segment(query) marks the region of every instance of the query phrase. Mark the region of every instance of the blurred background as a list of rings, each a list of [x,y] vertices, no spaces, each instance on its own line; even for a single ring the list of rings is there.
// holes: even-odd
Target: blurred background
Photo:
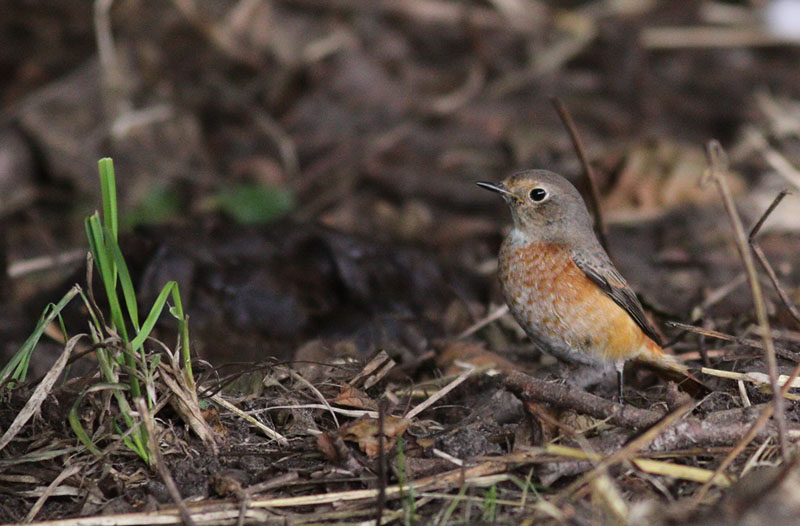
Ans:
[[[217,362],[266,358],[323,359],[332,353],[366,355],[381,347],[411,367],[428,357],[437,340],[459,334],[500,304],[493,260],[509,219],[501,199],[474,186],[476,180],[498,180],[516,169],[547,168],[580,183],[581,165],[550,98],[558,97],[571,112],[598,176],[603,214],[611,226],[609,252],[651,309],[663,319],[693,320],[693,310],[722,285],[733,283],[728,299],[707,312],[715,328],[733,332],[750,320],[751,305],[716,190],[699,188],[706,140],[718,138],[730,154],[735,171],[730,180],[748,227],[781,189],[800,185],[800,1],[723,1],[349,0],[116,0],[22,0],[0,3],[0,257],[0,350],[9,355],[26,338],[47,303],[56,300],[73,282],[86,282],[84,217],[100,206],[97,160],[108,155],[115,160],[126,246],[142,296],[151,298],[168,279],[178,279],[190,315],[195,352]],[[761,242],[791,296],[797,300],[800,207],[790,196],[771,217]],[[483,333],[493,348],[526,346],[508,318]]]

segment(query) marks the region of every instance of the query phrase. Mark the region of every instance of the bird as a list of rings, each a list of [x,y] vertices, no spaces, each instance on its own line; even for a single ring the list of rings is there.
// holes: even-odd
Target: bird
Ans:
[[[481,188],[500,194],[510,209],[513,225],[501,247],[498,259],[498,272],[505,301],[515,319],[538,348],[564,362],[606,369],[612,364],[617,372],[620,401],[623,393],[623,369],[626,361],[633,360],[680,374],[696,381],[685,366],[662,348],[659,334],[649,320],[635,293],[614,265],[594,233],[592,219],[578,190],[564,177],[548,170],[528,170],[511,175],[500,183],[476,182]]]

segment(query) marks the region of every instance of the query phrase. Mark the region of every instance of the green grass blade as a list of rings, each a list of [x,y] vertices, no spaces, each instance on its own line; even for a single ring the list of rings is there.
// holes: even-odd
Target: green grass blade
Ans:
[[[189,335],[188,328],[188,318],[184,312],[178,284],[175,283],[172,294],[174,306],[170,309],[170,313],[178,320],[179,329],[180,347],[183,364],[184,374],[188,382],[188,386],[193,390],[195,387],[191,362],[191,356]]]
[[[452,501],[439,521],[436,522],[437,526],[449,524],[450,519],[456,509],[458,505],[462,500],[469,486],[466,484],[462,484],[458,494]]]
[[[117,201],[115,177],[113,161],[111,158],[104,158],[98,161],[100,176],[102,193],[103,209],[103,221],[110,231],[114,241],[118,241],[118,216]]]
[[[101,275],[107,270],[105,267],[106,262],[98,259],[98,255],[100,252],[100,247],[104,246],[104,242],[102,229],[98,227],[100,224],[99,214],[95,210],[95,213],[85,219],[85,227],[90,250],[96,266]]]
[[[483,520],[490,523],[494,523],[496,518],[497,498],[497,485],[493,485],[485,492],[483,507]]]
[[[149,465],[151,464],[151,458],[149,450],[147,446],[148,438],[144,426],[140,423],[130,426],[127,432],[123,431],[115,420],[114,424],[115,430],[120,434],[124,444],[138,455]]]
[[[113,162],[110,158],[103,158],[98,162],[101,184],[103,208],[103,224],[109,231],[114,241],[118,241],[118,216],[116,186],[114,171]],[[114,264],[109,270],[115,288],[116,288],[117,278],[117,269]]]
[[[116,266],[108,251],[103,229],[100,222],[99,216],[96,212],[86,220],[86,226],[91,251],[103,282],[110,308],[112,325],[124,339],[128,340],[127,331],[118,295],[116,289]]]
[[[113,384],[98,384],[80,393],[71,408],[68,414],[68,421],[73,431],[77,437],[91,453],[97,456],[101,456],[101,452],[92,440],[81,423],[79,413],[79,407],[86,395],[93,391],[99,390],[105,388],[114,388]]]
[[[0,385],[5,386],[7,381],[12,378],[21,381],[25,380],[27,373],[27,368],[32,354],[41,337],[49,324],[57,317],[66,306],[81,290],[79,286],[75,285],[66,293],[56,305],[47,307],[32,333],[17,352],[0,371]]]
[[[109,233],[106,228],[106,243],[108,250],[111,254],[118,272],[120,285],[131,322],[136,332],[140,332],[138,309],[136,295],[135,291],[126,262],[117,242]]]
[[[134,350],[141,348],[145,340],[151,333],[163,309],[169,294],[176,285],[176,281],[169,281],[164,287],[155,301],[137,336],[132,340],[131,344]]]
[[[109,254],[110,250],[98,214],[96,213],[86,219],[86,226],[91,250],[103,282],[109,304],[112,325],[123,341],[123,345],[129,345],[129,338],[118,294],[116,288],[116,267],[113,256]],[[122,358],[130,370],[129,374],[131,391],[134,396],[140,396],[141,390],[136,374],[137,368],[136,360],[131,349],[127,350]]]

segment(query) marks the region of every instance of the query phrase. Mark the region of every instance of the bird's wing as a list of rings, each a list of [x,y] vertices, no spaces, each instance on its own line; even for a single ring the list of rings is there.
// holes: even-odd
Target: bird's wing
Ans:
[[[661,346],[661,340],[656,330],[651,324],[645,314],[642,306],[634,292],[622,276],[616,269],[605,252],[598,246],[595,250],[581,251],[571,250],[570,254],[574,263],[615,302],[626,311],[637,324],[652,340]]]

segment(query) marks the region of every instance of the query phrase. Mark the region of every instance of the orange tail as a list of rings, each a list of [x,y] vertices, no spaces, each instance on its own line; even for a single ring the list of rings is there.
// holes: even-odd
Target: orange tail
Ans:
[[[677,373],[683,377],[688,379],[709,391],[713,390],[700,380],[690,373],[688,367],[678,361],[675,356],[667,353],[656,343],[648,339],[645,345],[645,349],[637,356],[636,360],[656,368]]]

